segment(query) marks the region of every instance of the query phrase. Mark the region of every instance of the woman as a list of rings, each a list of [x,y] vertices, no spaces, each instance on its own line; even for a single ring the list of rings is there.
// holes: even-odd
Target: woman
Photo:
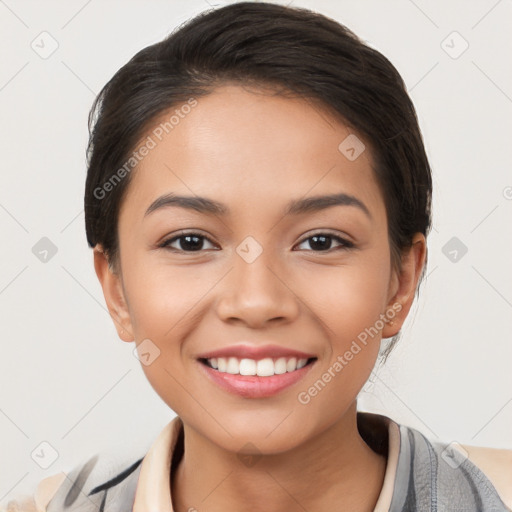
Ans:
[[[144,373],[157,393],[177,414],[146,453],[126,464],[97,455],[67,473],[42,480],[31,504],[11,502],[7,510],[90,511],[307,511],[511,510],[512,451],[448,445],[426,439],[420,432],[379,414],[357,412],[357,397],[376,362],[382,339],[391,339],[385,355],[394,347],[424,273],[431,216],[432,178],[414,108],[398,73],[388,60],[335,21],[310,11],[247,1],[199,15],[163,41],[142,50],[116,74],[99,95],[92,110],[85,206],[87,237],[108,308],[121,340],[135,342]]]

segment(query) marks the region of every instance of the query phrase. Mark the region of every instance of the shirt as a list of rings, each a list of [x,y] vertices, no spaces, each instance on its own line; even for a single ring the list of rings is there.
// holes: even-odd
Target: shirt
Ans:
[[[419,430],[397,423],[384,415],[357,411],[357,425],[361,436],[373,450],[387,458],[384,481],[374,512],[510,512],[512,508],[512,451],[450,444],[428,440]],[[0,512],[128,512],[173,512],[170,488],[171,467],[176,467],[183,454],[183,422],[176,416],[164,428],[145,454],[128,461],[115,456],[99,453],[73,468],[69,473],[62,472],[41,481],[34,496],[22,502],[12,500]],[[480,461],[480,468],[471,460]]]

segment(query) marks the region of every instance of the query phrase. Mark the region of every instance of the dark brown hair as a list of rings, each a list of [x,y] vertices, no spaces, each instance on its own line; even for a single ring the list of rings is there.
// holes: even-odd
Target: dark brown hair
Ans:
[[[178,28],[162,41],[144,48],[119,70],[103,88],[94,102],[89,117],[88,169],[85,192],[85,217],[87,240],[91,247],[101,244],[114,270],[118,268],[118,215],[132,172],[120,172],[151,123],[171,108],[208,94],[221,84],[232,83],[270,87],[279,94],[295,94],[320,104],[359,133],[370,147],[376,176],[386,204],[392,262],[400,269],[400,252],[410,247],[413,235],[418,232],[428,235],[431,225],[432,177],[414,107],[399,73],[386,57],[367,45],[345,26],[325,16],[303,8],[295,8],[266,3],[241,2],[201,13]]]

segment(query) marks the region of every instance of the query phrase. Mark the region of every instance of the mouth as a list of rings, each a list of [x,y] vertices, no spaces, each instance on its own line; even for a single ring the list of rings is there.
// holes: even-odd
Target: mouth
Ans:
[[[280,375],[296,371],[316,361],[317,357],[307,358],[286,357],[274,358],[264,358],[257,360],[255,359],[231,357],[220,357],[218,358],[199,358],[199,361],[210,368],[219,372],[234,375],[268,377],[276,375]]]
[[[230,357],[218,357],[216,358],[198,358],[200,368],[209,380],[226,392],[246,398],[265,398],[273,396],[292,386],[302,379],[311,369],[317,361],[316,357],[307,358],[286,357],[253,359]]]

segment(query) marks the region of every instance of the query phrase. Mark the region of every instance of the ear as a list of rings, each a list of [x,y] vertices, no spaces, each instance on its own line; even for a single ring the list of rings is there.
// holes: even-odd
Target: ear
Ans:
[[[401,268],[400,272],[395,271],[390,282],[390,297],[385,314],[389,321],[385,326],[382,332],[382,338],[388,338],[394,336],[399,332],[403,325],[413,303],[417,286],[425,264],[427,251],[425,236],[421,233],[416,233],[413,238],[411,247],[402,253]]]
[[[133,330],[121,278],[108,264],[108,260],[100,244],[98,244],[93,248],[94,258],[94,265],[96,273],[102,287],[108,310],[121,340],[128,342],[134,341]]]

